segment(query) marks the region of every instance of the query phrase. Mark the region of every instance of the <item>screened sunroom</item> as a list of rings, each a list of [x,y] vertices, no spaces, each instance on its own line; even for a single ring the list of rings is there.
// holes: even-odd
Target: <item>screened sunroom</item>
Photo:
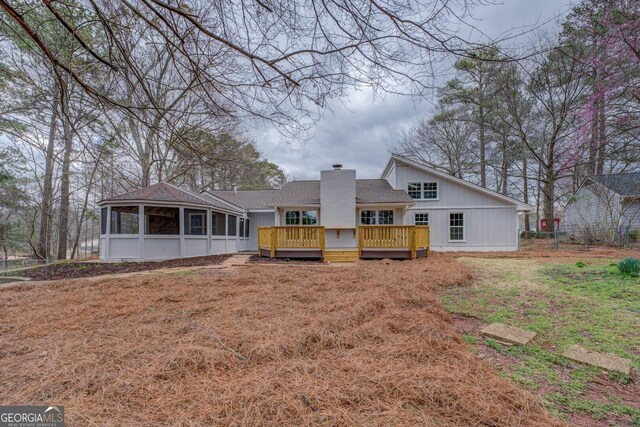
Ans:
[[[101,217],[100,256],[102,260],[110,261],[131,260],[157,260],[231,253],[248,249],[250,224],[243,209],[210,198],[206,196],[183,190],[166,183],[158,183],[145,188],[100,201]]]

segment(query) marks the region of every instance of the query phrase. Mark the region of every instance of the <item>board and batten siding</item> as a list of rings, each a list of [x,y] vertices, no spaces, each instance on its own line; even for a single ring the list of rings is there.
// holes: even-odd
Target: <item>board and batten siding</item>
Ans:
[[[395,182],[394,188],[407,191],[407,183],[438,182],[438,200],[414,200],[415,205],[406,210],[403,220],[403,224],[414,224],[414,213],[428,213],[429,217],[431,249],[435,251],[510,251],[517,250],[519,245],[518,230],[518,215],[515,204],[416,168],[397,162],[386,177],[390,183]],[[449,213],[464,212],[464,241],[449,241]],[[393,173],[395,177],[389,177]]]
[[[254,251],[258,249],[258,244],[257,240],[258,232],[258,227],[275,226],[275,212],[253,212],[248,215],[250,223],[248,250]]]

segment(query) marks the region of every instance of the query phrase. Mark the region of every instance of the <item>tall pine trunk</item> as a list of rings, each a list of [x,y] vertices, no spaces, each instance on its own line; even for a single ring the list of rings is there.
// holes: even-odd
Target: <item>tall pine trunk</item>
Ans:
[[[49,256],[49,249],[51,229],[53,188],[53,175],[55,151],[55,141],[58,117],[59,87],[57,81],[54,80],[53,96],[48,141],[45,156],[45,170],[42,194],[42,202],[39,234],[38,241],[36,248],[37,253],[36,256],[46,260]]]
[[[61,182],[60,205],[58,227],[58,246],[57,259],[62,260],[67,259],[68,235],[69,203],[70,201],[70,165],[73,146],[73,131],[70,121],[68,108],[65,108],[63,114],[64,148],[62,169]]]

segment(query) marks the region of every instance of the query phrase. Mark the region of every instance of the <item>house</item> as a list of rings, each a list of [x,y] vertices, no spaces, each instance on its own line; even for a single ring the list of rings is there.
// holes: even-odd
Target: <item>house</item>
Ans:
[[[615,235],[619,229],[640,229],[640,173],[625,173],[621,174],[597,175],[589,177],[585,180],[578,190],[570,199],[564,211],[562,230],[572,233],[581,233],[588,232],[593,235],[595,233]]]
[[[376,179],[357,179],[355,170],[343,169],[341,165],[320,172],[320,180],[290,181],[282,189],[209,191],[197,194],[162,183],[100,201],[102,215],[101,230],[101,258],[107,260],[136,259],[163,259],[256,250],[263,256],[280,257],[321,258],[327,261],[341,261],[362,258],[413,258],[427,255],[429,251],[510,251],[518,249],[518,215],[534,208],[516,200],[454,177],[399,155],[392,154],[380,177]]]

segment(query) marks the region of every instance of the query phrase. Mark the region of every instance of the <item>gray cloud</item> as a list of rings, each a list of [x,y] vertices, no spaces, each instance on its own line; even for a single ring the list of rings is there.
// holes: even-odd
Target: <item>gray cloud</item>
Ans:
[[[281,166],[291,179],[319,179],[319,171],[330,167],[332,163],[341,162],[345,168],[356,169],[359,178],[371,178],[378,177],[388,158],[388,153],[396,147],[402,130],[408,128],[431,111],[431,103],[424,101],[419,103],[409,96],[390,95],[375,101],[371,90],[351,92],[343,105],[337,101],[332,102],[332,111],[327,111],[312,131],[313,137],[307,142],[288,142],[271,127],[257,127],[251,132],[262,154],[271,161]],[[477,40],[481,32],[489,37],[496,38],[520,34],[526,26],[539,25],[567,11],[570,6],[569,0],[512,0],[502,4],[478,8],[473,14],[478,31],[470,28],[461,29],[461,36]],[[515,44],[526,42],[526,35],[514,40]],[[544,25],[543,29],[555,29],[555,23]],[[442,82],[453,76],[453,69],[450,75],[443,77]]]

